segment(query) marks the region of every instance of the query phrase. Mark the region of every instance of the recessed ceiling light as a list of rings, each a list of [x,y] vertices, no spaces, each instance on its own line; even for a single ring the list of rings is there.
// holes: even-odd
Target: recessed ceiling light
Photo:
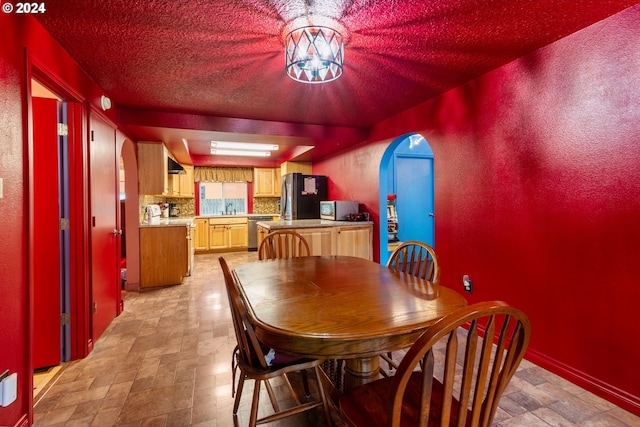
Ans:
[[[242,150],[275,151],[279,149],[278,145],[271,144],[255,143],[232,142],[220,141],[211,141],[211,149],[225,149]]]
[[[211,148],[211,154],[216,155],[242,156],[261,157],[267,157],[271,156],[271,151],[262,151],[240,150],[236,150]]]

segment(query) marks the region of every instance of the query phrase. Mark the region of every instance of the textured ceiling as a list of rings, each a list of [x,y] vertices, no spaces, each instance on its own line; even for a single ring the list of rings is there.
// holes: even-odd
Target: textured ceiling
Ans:
[[[256,134],[270,135],[283,145],[282,158],[314,159],[361,140],[370,126],[639,2],[635,0],[426,0],[422,1],[328,0],[170,0],[48,0],[46,13],[36,17],[103,89],[122,112],[121,118],[136,139],[164,140],[180,162],[199,164],[213,163],[207,154],[208,139]],[[327,16],[341,23],[346,37],[344,76],[333,82],[316,86],[294,82],[284,74],[283,32],[287,23],[302,16]],[[301,146],[316,146],[300,157]]]

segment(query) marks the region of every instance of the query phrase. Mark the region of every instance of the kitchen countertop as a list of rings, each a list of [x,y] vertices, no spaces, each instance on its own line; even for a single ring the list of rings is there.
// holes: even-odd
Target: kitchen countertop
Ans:
[[[160,218],[158,223],[149,224],[145,221],[138,226],[142,227],[154,227],[177,226],[192,226],[194,219],[224,218],[241,218],[264,217],[279,217],[279,214],[274,213],[272,214],[266,213],[268,214],[247,214],[225,215],[202,215],[191,217],[178,217]]]
[[[240,214],[218,215],[199,215],[194,218],[202,218],[206,219],[211,218],[241,218],[248,217],[246,218],[258,217],[262,217],[269,216],[274,217],[274,216],[278,217],[281,215],[277,213],[269,213],[261,214],[253,213],[251,214]]]
[[[335,227],[340,226],[340,227],[351,226],[373,225],[373,221],[336,221],[316,219],[306,219],[302,220],[290,220],[268,221],[259,221],[256,225],[272,230],[282,229],[301,228]]]
[[[178,226],[192,226],[194,217],[171,217],[169,218],[160,218],[157,223],[149,224],[146,221],[139,225],[139,227],[155,227]]]

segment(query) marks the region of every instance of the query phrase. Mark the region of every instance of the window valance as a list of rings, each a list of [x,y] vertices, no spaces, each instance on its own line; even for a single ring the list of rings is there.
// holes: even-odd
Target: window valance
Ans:
[[[194,181],[199,182],[253,182],[253,168],[223,167],[195,167],[194,169]]]

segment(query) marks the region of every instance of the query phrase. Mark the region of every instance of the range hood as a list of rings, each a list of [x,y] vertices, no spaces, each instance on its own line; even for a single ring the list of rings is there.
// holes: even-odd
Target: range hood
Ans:
[[[167,157],[168,161],[168,174],[179,174],[184,172],[184,168],[170,157]]]

